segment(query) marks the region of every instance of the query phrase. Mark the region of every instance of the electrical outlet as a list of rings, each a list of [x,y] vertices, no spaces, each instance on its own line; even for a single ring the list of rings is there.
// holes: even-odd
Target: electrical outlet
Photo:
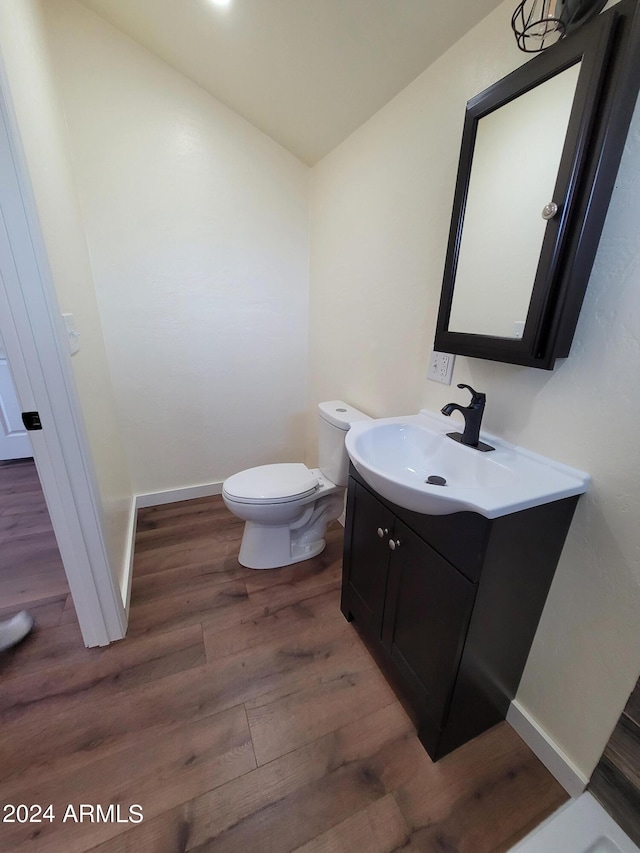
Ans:
[[[450,385],[452,380],[453,369],[455,362],[455,355],[446,353],[441,353],[436,351],[432,351],[427,376],[428,379],[445,384]]]

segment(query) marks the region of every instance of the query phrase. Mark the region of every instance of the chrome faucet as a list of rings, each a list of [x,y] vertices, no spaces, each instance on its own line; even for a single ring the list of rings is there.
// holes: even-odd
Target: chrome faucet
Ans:
[[[486,402],[486,394],[477,392],[467,384],[458,384],[457,388],[470,390],[472,397],[469,407],[463,407],[456,403],[449,403],[444,406],[441,411],[444,415],[449,416],[456,410],[463,415],[465,422],[464,431],[460,433],[456,432],[447,433],[447,436],[467,446],[486,452],[495,449],[491,446],[479,441],[480,428]]]

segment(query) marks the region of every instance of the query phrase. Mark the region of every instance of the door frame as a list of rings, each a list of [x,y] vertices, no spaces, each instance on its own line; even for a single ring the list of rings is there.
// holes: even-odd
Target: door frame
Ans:
[[[24,154],[12,105],[6,73],[0,57],[0,332],[22,411],[39,411],[43,429],[30,432],[34,457],[85,644],[89,646],[105,645],[125,636],[127,616],[120,591],[110,568],[103,533],[105,526],[95,473],[75,384],[65,330],[58,304]]]

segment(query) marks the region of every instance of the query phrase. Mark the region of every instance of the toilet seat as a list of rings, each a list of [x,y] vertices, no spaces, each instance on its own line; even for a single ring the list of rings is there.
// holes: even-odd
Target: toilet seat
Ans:
[[[235,502],[249,504],[278,504],[297,500],[311,495],[318,489],[319,481],[315,474],[302,463],[278,463],[254,467],[240,472],[225,480],[223,492]]]

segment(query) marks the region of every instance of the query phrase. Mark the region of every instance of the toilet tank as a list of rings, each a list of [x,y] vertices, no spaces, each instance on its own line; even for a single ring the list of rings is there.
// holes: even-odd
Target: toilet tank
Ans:
[[[319,467],[325,477],[337,485],[346,486],[348,481],[348,472],[349,460],[345,445],[345,436],[353,422],[371,419],[367,415],[342,401],[336,400],[319,403],[318,436]]]

